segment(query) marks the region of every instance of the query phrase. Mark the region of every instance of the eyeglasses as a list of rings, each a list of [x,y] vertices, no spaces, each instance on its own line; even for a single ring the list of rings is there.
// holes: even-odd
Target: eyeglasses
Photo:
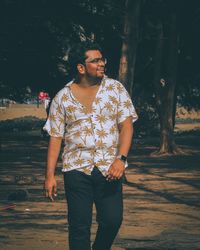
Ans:
[[[89,63],[100,64],[98,63],[103,62],[105,65],[107,63],[107,59],[103,57],[99,58],[95,58],[90,61],[85,61],[85,63]]]

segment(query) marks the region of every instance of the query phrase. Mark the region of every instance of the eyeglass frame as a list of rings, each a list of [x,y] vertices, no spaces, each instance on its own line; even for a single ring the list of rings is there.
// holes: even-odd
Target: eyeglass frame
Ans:
[[[103,62],[106,66],[107,62],[107,59],[104,57],[100,57],[102,58],[95,58],[90,61],[85,61],[85,63],[89,63],[100,64],[98,63]]]

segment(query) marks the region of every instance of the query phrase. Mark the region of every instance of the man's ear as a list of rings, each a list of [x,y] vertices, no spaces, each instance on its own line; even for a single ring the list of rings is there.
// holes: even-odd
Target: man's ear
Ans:
[[[85,72],[85,66],[82,64],[78,64],[77,67],[77,69],[80,74],[84,74]]]

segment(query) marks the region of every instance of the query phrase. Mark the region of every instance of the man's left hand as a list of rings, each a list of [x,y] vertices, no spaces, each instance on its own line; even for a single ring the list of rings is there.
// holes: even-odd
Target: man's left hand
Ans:
[[[108,173],[107,180],[110,181],[118,179],[120,179],[124,173],[125,169],[125,163],[121,160],[119,159],[115,159],[111,166],[110,167],[108,171]]]

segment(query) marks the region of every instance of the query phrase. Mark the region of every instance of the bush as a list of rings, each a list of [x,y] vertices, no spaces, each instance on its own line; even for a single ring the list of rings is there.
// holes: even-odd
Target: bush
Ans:
[[[0,128],[1,132],[5,131],[6,132],[20,131],[24,131],[28,130],[28,131],[37,129],[41,129],[45,122],[45,120],[30,116],[28,116],[26,117],[17,118],[10,120],[0,121]]]
[[[158,116],[154,109],[150,106],[146,105],[142,106],[144,107],[140,107],[140,109],[136,111],[139,117],[135,124],[134,123],[135,134],[136,138],[138,135],[158,135],[159,133],[159,123]]]

